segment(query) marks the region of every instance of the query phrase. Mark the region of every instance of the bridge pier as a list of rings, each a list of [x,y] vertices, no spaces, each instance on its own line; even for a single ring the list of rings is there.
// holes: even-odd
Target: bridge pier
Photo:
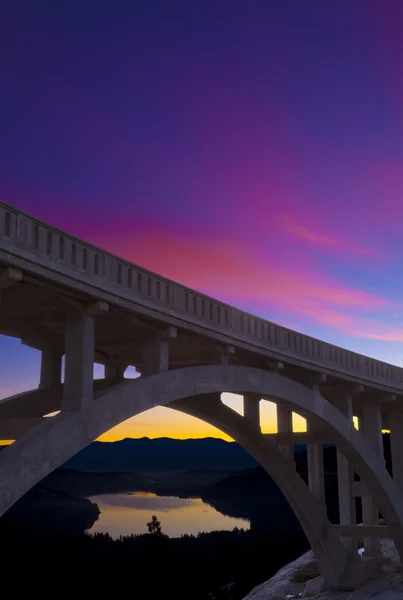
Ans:
[[[83,314],[67,319],[65,326],[65,373],[63,391],[63,395],[61,406],[62,411],[78,410],[86,403],[93,399],[94,338],[95,326],[94,315]]]
[[[378,457],[384,458],[382,434],[382,422],[381,405],[367,398],[362,404],[361,413],[359,421],[359,425],[362,435]],[[379,508],[375,499],[369,496],[364,496],[362,499],[362,508],[363,526],[367,526],[374,527],[379,525]],[[379,559],[381,554],[380,545],[380,539],[373,537],[364,538],[364,544],[365,558],[372,559]]]
[[[177,329],[174,327],[168,327],[167,329],[159,334],[155,335],[153,339],[149,340],[144,346],[143,351],[141,370],[142,375],[150,375],[161,372],[167,371],[169,368],[169,348],[170,340],[177,337]]]
[[[310,489],[319,502],[325,504],[324,466],[323,444],[315,443],[317,444],[307,444],[308,479],[308,484]],[[309,431],[309,422],[308,424],[308,433]]]
[[[52,348],[47,348],[42,350],[41,355],[40,380],[39,389],[47,389],[61,383],[62,361],[62,353]]]
[[[324,463],[323,443],[316,443],[314,444],[307,444],[308,481],[309,488],[320,503],[326,507],[325,494]],[[326,380],[326,376],[320,376],[315,377],[313,383],[313,393],[315,397],[318,393],[320,397],[319,383]],[[312,429],[312,423],[310,419],[307,420],[307,432],[310,433]]]
[[[105,379],[113,380],[119,382],[119,381],[123,381],[124,377],[124,374],[126,370],[126,365],[116,364],[109,364],[105,365]]]
[[[354,483],[354,471],[349,461],[338,448],[336,451],[337,459],[338,498],[339,502],[339,524],[342,526],[351,526],[356,525],[356,513],[354,493],[353,487]],[[354,427],[353,416],[353,404],[352,395],[345,393],[334,402],[336,407],[348,420],[351,424],[352,429]],[[341,538],[347,550],[351,551],[354,558],[357,558],[357,540],[349,538]]]
[[[280,433],[292,434],[293,430],[292,414],[292,410],[277,403],[276,407],[277,417],[277,432]],[[294,448],[293,444],[285,444],[278,446],[279,451],[287,458],[294,461]]]
[[[244,418],[253,424],[260,432],[260,397],[255,394],[245,394],[243,397],[244,414]]]
[[[403,492],[403,411],[394,404],[388,408],[388,428],[390,432],[391,453],[393,477]]]

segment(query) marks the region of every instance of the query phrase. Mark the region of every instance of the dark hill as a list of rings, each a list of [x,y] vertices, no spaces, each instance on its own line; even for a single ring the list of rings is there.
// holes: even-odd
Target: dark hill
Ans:
[[[121,441],[111,442],[94,442],[63,465],[66,468],[88,471],[127,471],[136,472],[141,474],[171,471],[183,471],[211,469],[228,471],[254,467],[256,463],[241,446],[234,442],[229,442],[219,439],[211,438],[180,440],[168,438],[151,439],[147,438],[135,439],[127,438]]]
[[[269,530],[286,529],[300,531],[300,527],[286,500],[271,478],[261,467],[257,466],[256,468],[245,470],[239,473],[233,473],[210,487],[202,495],[203,500],[213,505],[217,510],[234,517],[250,516],[252,527]],[[332,523],[338,523],[337,455],[335,446],[327,445],[324,449],[325,482],[326,502],[329,517]],[[302,447],[295,455],[296,470],[307,483],[307,457],[306,448]],[[387,469],[391,472],[390,435],[384,433],[383,438],[385,461]],[[361,501],[356,498],[357,520],[361,521]]]
[[[74,469],[62,468],[64,469],[58,469],[49,475],[37,485],[41,489],[54,490],[71,494],[77,497],[86,497],[100,495],[98,494],[125,492],[135,490],[147,490],[148,479],[133,472],[96,472],[81,471]]]

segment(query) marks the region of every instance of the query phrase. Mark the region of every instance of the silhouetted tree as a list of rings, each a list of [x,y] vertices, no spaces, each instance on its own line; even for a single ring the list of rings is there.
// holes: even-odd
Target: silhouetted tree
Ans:
[[[153,515],[151,521],[147,523],[147,526],[149,533],[158,536],[162,536],[161,522],[158,520],[156,515]]]

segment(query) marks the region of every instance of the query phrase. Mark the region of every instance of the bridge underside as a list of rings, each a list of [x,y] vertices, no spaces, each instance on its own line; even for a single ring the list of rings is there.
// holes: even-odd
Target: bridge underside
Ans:
[[[169,339],[169,369],[177,369],[192,365],[221,364],[226,357],[232,364],[267,369],[279,360],[271,353],[266,353],[260,348],[258,353],[237,345],[236,351],[221,340],[218,331],[214,338],[200,328],[189,329],[181,328],[177,335],[172,333],[176,327],[167,326],[167,315],[134,313],[117,305],[112,306],[102,301],[94,302],[94,298],[82,291],[82,285],[70,289],[54,280],[51,284],[44,278],[11,268],[0,267],[0,334],[20,339],[23,344],[43,352],[50,350],[57,359],[53,367],[54,384],[61,379],[59,362],[65,353],[66,333],[78,315],[94,316],[92,347],[93,359],[97,363],[123,371],[131,365],[143,374],[146,370],[146,348],[157,339]],[[305,385],[310,385],[314,364],[299,366],[291,357],[282,363],[282,373],[287,377]],[[345,383],[338,375],[327,371],[328,394],[337,398],[339,394],[338,388]],[[366,388],[366,398],[378,400],[379,390]],[[357,397],[355,406],[362,401]],[[48,371],[47,378],[52,377],[52,373]]]
[[[305,386],[277,372],[242,366],[224,364],[171,369],[125,381],[120,370],[108,369],[104,380],[91,381],[90,398],[87,384],[76,367],[72,376],[66,368],[66,377],[72,377],[75,383],[55,384],[53,377],[48,378],[49,387],[45,387],[45,374],[54,373],[54,357],[47,351],[43,355],[41,388],[0,402],[0,426],[2,437],[17,440],[0,454],[0,515],[4,513],[24,494],[44,477],[102,434],[122,421],[158,405],[167,406],[200,418],[222,430],[242,445],[268,472],[286,497],[302,526],[314,552],[327,586],[336,589],[351,589],[359,585],[370,571],[380,564],[380,538],[392,537],[402,558],[403,554],[403,495],[399,482],[393,479],[385,468],[382,445],[382,405],[369,402],[359,416],[359,432],[353,426],[353,396],[347,392],[340,393],[338,406],[323,397],[319,383]],[[331,524],[327,516],[325,501],[323,443],[334,443],[338,449],[338,467],[340,524]],[[278,433],[262,434],[259,419],[259,403],[262,398],[277,403]],[[305,442],[308,450],[309,483],[305,483],[295,469],[293,444]],[[220,397],[222,392],[241,393],[244,397],[244,417],[222,404]],[[292,410],[307,418],[308,432],[299,434],[292,431]],[[355,496],[362,496],[363,524],[358,526],[355,519]],[[365,546],[364,561],[357,554],[358,543],[362,538]],[[54,411],[62,411],[53,417],[43,416]],[[354,481],[354,473],[358,475],[360,481]],[[379,525],[381,515],[385,525]]]

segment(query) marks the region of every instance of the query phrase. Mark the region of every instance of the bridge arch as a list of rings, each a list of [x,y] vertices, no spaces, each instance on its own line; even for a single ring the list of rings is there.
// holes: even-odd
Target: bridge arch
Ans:
[[[343,588],[353,586],[357,574],[351,570],[351,558],[348,554],[340,539],[329,536],[331,524],[327,517],[325,507],[316,498],[296,470],[293,462],[287,458],[272,444],[267,444],[261,434],[254,425],[221,402],[220,394],[211,394],[171,402],[168,407],[198,418],[214,426],[231,437],[246,450],[271,477],[283,494],[301,525],[310,544],[324,578],[326,585],[331,588]]]
[[[346,553],[339,539],[329,536],[329,523],[324,511],[294,469],[291,463],[276,450],[264,443],[264,439],[250,423],[220,403],[211,405],[211,395],[224,392],[243,393],[254,393],[277,400],[318,419],[326,426],[334,442],[349,459],[378,503],[385,520],[394,536],[394,540],[401,557],[403,557],[403,501],[400,490],[379,459],[360,434],[337,409],[316,392],[277,373],[243,366],[198,366],[169,371],[122,382],[110,388],[98,391],[91,402],[87,402],[80,411],[63,412],[28,431],[0,453],[0,516],[4,513],[34,485],[105,432],[123,421],[155,406],[168,406],[198,416],[225,431],[244,446],[270,474],[279,486],[299,519],[311,544],[329,586],[337,587],[348,580]],[[192,410],[192,397],[196,401]]]

